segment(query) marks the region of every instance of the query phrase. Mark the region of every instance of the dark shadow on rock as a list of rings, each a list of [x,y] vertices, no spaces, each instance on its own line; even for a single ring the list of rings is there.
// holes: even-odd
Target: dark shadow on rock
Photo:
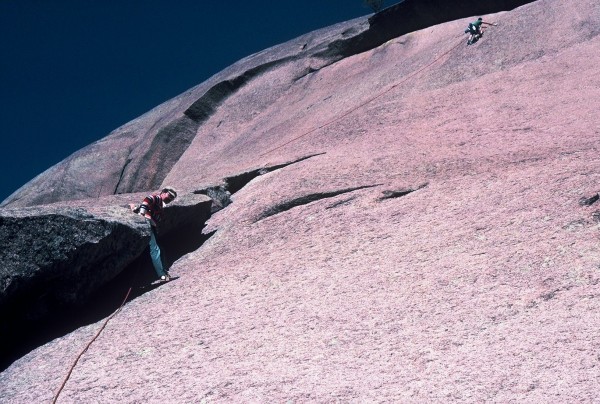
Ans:
[[[349,198],[343,199],[328,206],[324,209],[331,209],[336,208],[342,206],[349,205],[352,201],[356,199],[356,197],[354,196]]]
[[[163,237],[159,237],[158,241],[161,248],[161,253],[163,253],[163,263],[167,269],[171,267],[173,263],[183,256],[196,250],[214,234],[214,232],[206,234],[201,233],[204,226],[196,226],[192,225],[179,229],[172,234]]]
[[[234,194],[246,186],[251,181],[255,178],[261,175],[284,168],[291,165],[307,160],[313,157],[324,155],[326,153],[316,153],[297,158],[297,159],[279,164],[265,167],[258,169],[249,171],[225,178],[225,181],[227,185],[227,190],[232,194]]]
[[[590,206],[595,203],[600,199],[600,194],[596,194],[590,197],[584,197],[580,198],[579,203],[580,206]]]
[[[375,14],[368,19],[368,29],[358,29],[349,31],[347,36],[329,42],[326,49],[315,53],[314,56],[329,60],[330,64],[342,58],[352,56],[372,49],[393,38],[446,22],[477,15],[484,15],[504,11],[508,11],[534,1],[535,0],[498,0],[489,2],[477,0],[464,0],[460,2],[445,2],[434,0],[404,0]]]
[[[304,156],[294,160],[276,165],[268,166],[244,172],[224,178],[224,184],[195,191],[194,194],[201,194],[210,197],[212,201],[211,213],[214,213],[226,207],[232,203],[231,196],[242,189],[250,182],[257,177],[282,168],[298,163],[316,156],[324,155],[326,153],[317,153]]]
[[[402,197],[421,189],[427,186],[428,184],[427,182],[416,187],[408,188],[404,188],[396,190],[387,190],[383,191],[383,196],[382,196],[377,200],[382,201],[388,199],[390,199]]]
[[[351,192],[368,188],[372,188],[383,184],[376,184],[374,185],[370,185],[360,186],[327,192],[322,192],[305,195],[300,197],[277,204],[267,209],[254,220],[255,223],[264,219],[284,212],[296,207],[308,204],[319,200],[326,199]]]
[[[127,301],[131,301],[140,296],[157,288],[167,286],[170,282],[159,281],[151,261],[148,247],[143,253],[110,282],[103,286],[88,299],[85,304],[69,306],[64,306],[36,319],[24,318],[18,313],[11,313],[10,318],[3,322],[3,327],[0,331],[0,372],[4,371],[11,364],[31,351],[53,340],[64,336],[81,327],[99,322],[109,316],[120,307],[128,291],[132,288]],[[178,259],[202,246],[214,233],[202,234],[203,225],[193,223],[158,238],[166,268],[168,268]],[[179,277],[173,277],[171,282],[176,281]]]

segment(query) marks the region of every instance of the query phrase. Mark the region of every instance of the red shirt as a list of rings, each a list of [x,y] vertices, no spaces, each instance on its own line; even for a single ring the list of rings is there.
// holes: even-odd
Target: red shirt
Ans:
[[[162,215],[164,206],[162,199],[159,194],[153,194],[155,195],[150,195],[145,198],[144,199],[140,206],[140,214],[149,214],[152,219],[157,223],[161,220]]]

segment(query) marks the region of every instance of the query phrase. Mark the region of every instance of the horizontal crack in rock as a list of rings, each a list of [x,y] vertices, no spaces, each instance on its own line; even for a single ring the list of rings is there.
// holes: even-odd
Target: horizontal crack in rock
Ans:
[[[326,207],[326,209],[332,209],[341,206],[347,205],[357,197],[353,196],[352,197],[343,199],[343,200],[337,202],[332,204],[331,205]]]
[[[301,157],[292,161],[249,171],[225,178],[224,180],[225,184],[194,191],[194,194],[201,194],[206,195],[213,200],[213,205],[211,209],[212,213],[214,213],[226,207],[232,203],[231,196],[246,186],[250,181],[259,176],[288,166],[308,159],[317,156],[325,154],[326,153],[318,153]]]
[[[304,205],[318,200],[325,199],[362,189],[375,187],[382,184],[375,184],[343,189],[335,191],[318,193],[310,194],[278,204],[264,211],[254,222],[255,223],[266,218],[286,211],[298,206]]]
[[[387,190],[383,191],[383,196],[378,199],[380,201],[388,199],[396,198],[405,196],[409,194],[425,187],[429,184],[425,183],[420,185],[415,188],[405,188],[398,190]]]

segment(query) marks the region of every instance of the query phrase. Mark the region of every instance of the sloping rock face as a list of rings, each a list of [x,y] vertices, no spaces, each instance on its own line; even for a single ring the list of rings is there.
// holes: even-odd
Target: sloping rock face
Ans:
[[[231,85],[236,89],[207,108],[191,90],[128,126],[166,128],[180,106],[202,124],[161,180],[182,190],[183,197],[213,198],[212,215],[203,231],[212,238],[171,265],[177,280],[139,294],[116,315],[76,365],[58,402],[371,402],[595,402],[600,378],[599,349],[600,305],[599,192],[600,4],[594,0],[540,0],[507,12],[483,16],[496,23],[476,45],[466,47],[463,31],[471,16],[400,35],[375,47],[325,63],[317,57],[293,60]],[[0,396],[8,402],[51,401],[74,360],[99,329],[100,320],[57,338],[21,357],[0,374]],[[363,27],[367,20],[357,20],[317,32],[243,60],[235,68],[263,57],[278,61],[277,52],[318,39],[325,51],[352,27]],[[96,201],[61,202],[72,208]]]
[[[17,207],[135,192],[142,192],[158,188],[196,136],[199,129],[214,130],[206,121],[215,115],[229,99],[234,98],[236,103],[253,102],[252,115],[271,104],[302,78],[341,59],[372,49],[393,38],[423,28],[462,17],[511,9],[532,0],[501,0],[489,1],[465,0],[451,5],[439,0],[406,0],[368,19],[366,17],[343,23],[311,33],[242,60],[178,97],[161,105],[148,113],[116,130],[105,138],[79,151],[31,181],[0,204],[5,207]],[[238,95],[255,81],[260,81],[261,93],[249,100],[247,95]],[[210,178],[217,181],[230,174],[217,171]],[[265,88],[265,75],[277,78]],[[243,114],[240,118],[244,121],[253,117]]]

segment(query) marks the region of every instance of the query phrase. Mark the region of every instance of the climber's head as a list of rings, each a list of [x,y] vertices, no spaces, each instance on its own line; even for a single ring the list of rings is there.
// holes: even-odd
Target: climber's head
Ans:
[[[169,203],[173,201],[177,196],[177,192],[171,187],[166,187],[162,189],[161,193],[161,197],[165,203]]]

